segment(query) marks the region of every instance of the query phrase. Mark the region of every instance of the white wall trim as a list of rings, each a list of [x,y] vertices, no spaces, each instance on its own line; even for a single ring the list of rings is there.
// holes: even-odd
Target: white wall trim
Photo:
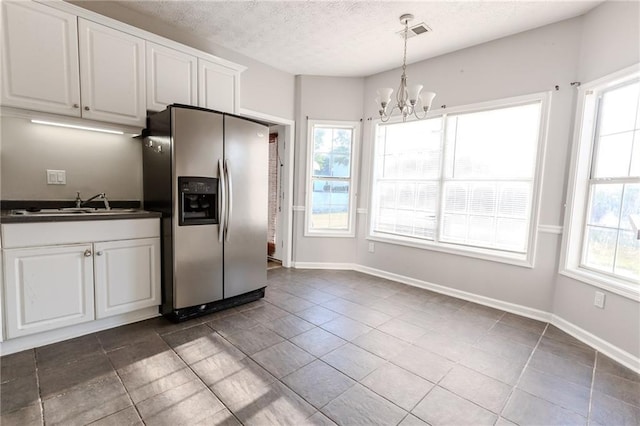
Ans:
[[[608,277],[604,275],[589,271],[583,268],[561,268],[558,272],[559,274],[592,286],[597,289],[602,289],[634,301],[640,303],[640,289],[637,285],[631,284],[625,284],[612,280],[607,280]]]
[[[313,262],[295,262],[293,266],[297,269],[320,269],[343,270],[357,270],[356,265],[349,263],[335,263]]]
[[[147,308],[124,314],[84,323],[53,330],[39,333],[6,340],[0,343],[0,354],[2,356],[70,339],[92,333],[148,319],[160,316],[157,306]]]
[[[364,215],[368,214],[368,209],[366,208],[357,208],[356,212],[358,213],[356,214],[364,214]]]
[[[295,205],[293,207],[292,205],[292,210],[298,212],[304,212],[305,210],[305,206]]]
[[[551,323],[555,326],[579,340],[611,358],[630,369],[636,372],[640,373],[640,359],[593,334],[554,314]]]
[[[245,108],[240,107],[238,111],[240,115],[268,122],[272,124],[276,124],[285,125],[295,126],[295,121],[293,120],[268,114],[253,110]]]
[[[560,235],[563,233],[563,227],[558,225],[547,225],[539,224],[538,227],[538,232],[543,233],[555,234]]]
[[[572,336],[634,371],[640,373],[640,359],[629,353],[615,346],[599,337],[552,313],[501,300],[495,299],[401,275],[357,264],[341,263],[297,262],[294,268],[307,269],[329,269],[352,270],[421,288],[502,310],[525,317],[552,324]]]
[[[544,322],[549,322],[553,316],[550,313],[540,310],[483,296],[425,281],[381,270],[360,265],[354,265],[356,271],[417,287],[476,303],[502,310]]]

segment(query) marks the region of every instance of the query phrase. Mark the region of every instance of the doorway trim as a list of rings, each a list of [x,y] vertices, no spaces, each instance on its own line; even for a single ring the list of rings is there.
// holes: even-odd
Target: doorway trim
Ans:
[[[285,160],[283,176],[280,178],[284,179],[283,184],[285,191],[283,203],[284,204],[283,219],[284,232],[285,238],[283,238],[283,254],[282,265],[288,268],[292,266],[293,262],[292,256],[293,250],[293,188],[294,178],[293,180],[295,145],[294,146],[295,130],[295,121],[281,117],[271,115],[244,108],[239,108],[239,114],[251,118],[264,121],[274,125],[281,125],[285,127],[284,144],[285,142]]]

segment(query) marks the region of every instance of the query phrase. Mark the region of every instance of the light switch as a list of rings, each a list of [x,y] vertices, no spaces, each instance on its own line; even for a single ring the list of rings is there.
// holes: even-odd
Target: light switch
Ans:
[[[52,170],[46,169],[47,175],[47,184],[56,185],[65,185],[66,183],[66,171],[64,170]]]

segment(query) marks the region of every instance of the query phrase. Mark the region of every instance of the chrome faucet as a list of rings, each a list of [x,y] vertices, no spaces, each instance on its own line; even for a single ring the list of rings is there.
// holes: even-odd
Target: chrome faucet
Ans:
[[[103,202],[106,210],[110,210],[111,209],[107,198],[105,193],[104,192],[100,193],[97,194],[84,201],[81,200],[79,191],[78,193],[77,191],[76,201],[75,199],[76,204],[76,208],[80,208],[87,204],[88,203],[96,199],[102,199]]]

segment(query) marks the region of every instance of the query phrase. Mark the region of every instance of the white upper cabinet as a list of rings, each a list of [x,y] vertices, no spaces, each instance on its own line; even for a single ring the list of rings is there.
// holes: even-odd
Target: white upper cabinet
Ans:
[[[147,110],[154,111],[160,111],[170,104],[176,103],[197,106],[197,57],[160,45],[150,42],[146,42],[146,73],[147,95]]]
[[[228,113],[237,113],[236,108],[238,108],[239,84],[239,79],[240,75],[239,70],[199,58],[198,59],[198,105],[202,107]]]
[[[125,125],[139,128],[145,127],[147,110],[158,111],[173,103],[195,105],[224,112],[237,113],[239,108],[240,74],[247,68],[95,14],[91,14],[66,2],[1,1],[0,37],[2,52],[0,105]]]
[[[126,33],[83,19],[79,17],[79,42],[80,72],[82,92],[82,117],[90,119],[144,127],[146,118],[144,40]]]
[[[1,103],[8,106],[80,117],[80,96],[77,33],[77,20],[75,16],[38,3],[21,1],[17,2],[2,1],[2,90]]]

